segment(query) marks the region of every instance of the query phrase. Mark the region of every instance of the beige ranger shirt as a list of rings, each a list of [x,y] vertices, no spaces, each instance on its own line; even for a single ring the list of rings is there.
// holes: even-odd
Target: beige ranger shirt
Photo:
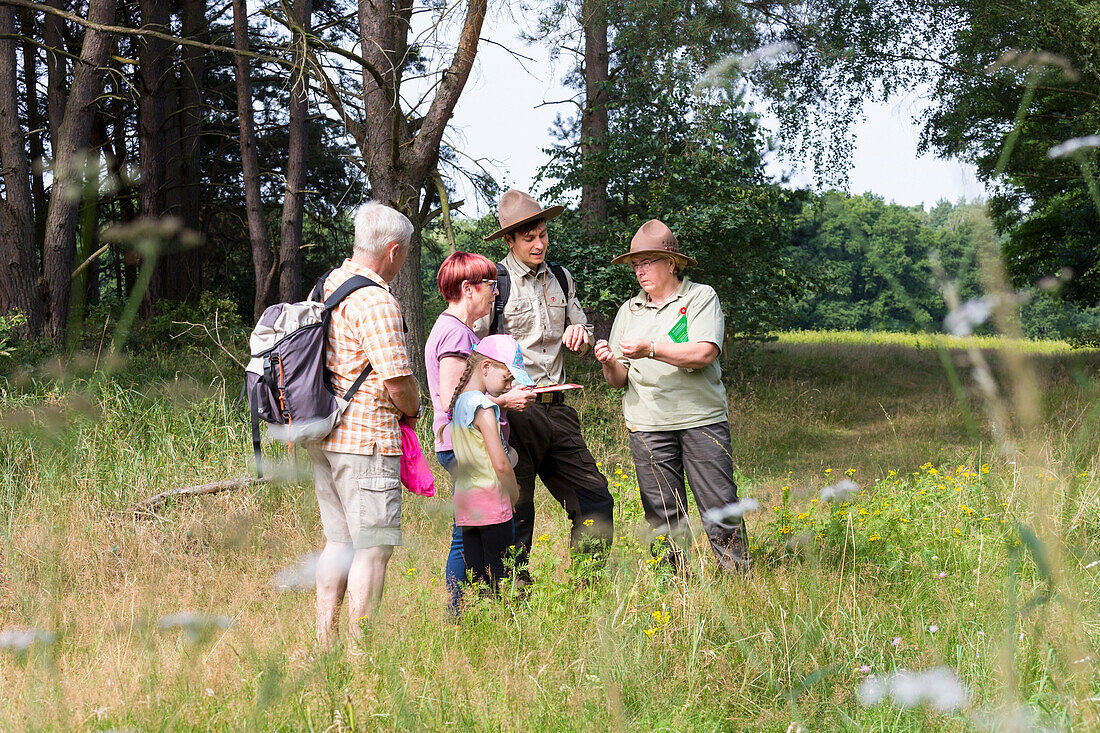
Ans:
[[[538,385],[564,383],[564,346],[561,340],[567,325],[583,325],[591,338],[592,330],[576,295],[576,285],[570,273],[566,270],[569,293],[563,293],[558,281],[544,261],[534,271],[509,252],[502,262],[510,276],[510,293],[503,315],[503,328],[514,337],[521,347],[527,372]],[[474,323],[474,331],[480,338],[487,334],[492,314]],[[582,347],[581,354],[588,348]]]
[[[650,432],[680,430],[722,422],[728,419],[728,406],[718,358],[701,370],[681,368],[651,358],[629,359],[622,356],[619,346],[622,339],[645,339],[660,343],[710,342],[721,348],[724,340],[724,318],[717,295],[710,286],[694,283],[685,277],[674,296],[659,307],[652,306],[643,290],[621,306],[613,323],[609,344],[628,372],[627,388],[623,398],[624,419],[629,430]]]

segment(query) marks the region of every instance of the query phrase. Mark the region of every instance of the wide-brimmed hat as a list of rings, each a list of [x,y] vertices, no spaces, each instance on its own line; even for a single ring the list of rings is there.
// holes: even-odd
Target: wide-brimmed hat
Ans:
[[[564,206],[553,206],[543,209],[539,203],[527,193],[513,189],[508,191],[502,196],[498,210],[498,218],[501,228],[485,238],[485,241],[494,240],[530,222],[540,219],[548,220],[559,216],[564,210]]]
[[[505,334],[488,335],[473,347],[473,351],[503,364],[509,369],[516,383],[525,386],[534,386],[535,382],[526,371],[521,348],[517,341],[512,336]]]
[[[694,265],[698,264],[696,260],[680,252],[677,238],[666,224],[656,219],[651,219],[643,224],[636,232],[631,241],[629,252],[620,255],[611,260],[611,264],[617,264],[628,263],[632,256],[648,253],[667,255],[682,265]]]

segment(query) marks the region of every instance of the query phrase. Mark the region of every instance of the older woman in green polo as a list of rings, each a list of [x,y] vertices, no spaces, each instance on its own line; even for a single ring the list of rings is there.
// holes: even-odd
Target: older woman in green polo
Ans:
[[[715,291],[707,285],[695,283],[683,276],[683,269],[697,262],[680,252],[677,238],[665,224],[655,218],[642,225],[632,239],[629,252],[613,259],[612,264],[630,264],[642,290],[618,309],[609,341],[599,340],[594,348],[607,382],[615,387],[626,387],[623,405],[644,513],[653,531],[681,542],[686,526],[685,476],[701,513],[703,526],[720,566],[728,570],[745,569],[749,562],[743,521],[724,508],[739,501],[733,473],[727,399],[717,359],[724,339],[724,317]],[[684,571],[683,555],[673,542],[665,559]]]

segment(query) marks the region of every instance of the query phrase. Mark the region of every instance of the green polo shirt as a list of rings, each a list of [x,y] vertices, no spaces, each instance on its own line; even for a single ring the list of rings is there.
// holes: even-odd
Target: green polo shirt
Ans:
[[[717,357],[708,367],[699,370],[680,368],[651,358],[629,359],[622,357],[619,344],[622,339],[645,339],[660,343],[710,342],[721,348],[724,336],[724,318],[717,295],[710,286],[694,283],[685,277],[676,295],[659,307],[653,307],[643,290],[621,306],[613,323],[609,344],[628,371],[627,389],[623,399],[623,411],[628,430],[649,432],[679,430],[713,424],[727,420],[728,406]]]

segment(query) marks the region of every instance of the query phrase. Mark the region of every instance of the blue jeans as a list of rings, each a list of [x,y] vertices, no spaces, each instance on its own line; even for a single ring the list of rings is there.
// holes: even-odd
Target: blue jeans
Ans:
[[[444,576],[449,598],[448,610],[454,615],[458,614],[462,591],[462,585],[466,578],[467,570],[463,553],[462,536],[461,528],[457,527],[452,519],[452,539],[445,567]],[[453,477],[453,471],[456,461],[454,451],[437,451],[436,457],[442,467]]]

